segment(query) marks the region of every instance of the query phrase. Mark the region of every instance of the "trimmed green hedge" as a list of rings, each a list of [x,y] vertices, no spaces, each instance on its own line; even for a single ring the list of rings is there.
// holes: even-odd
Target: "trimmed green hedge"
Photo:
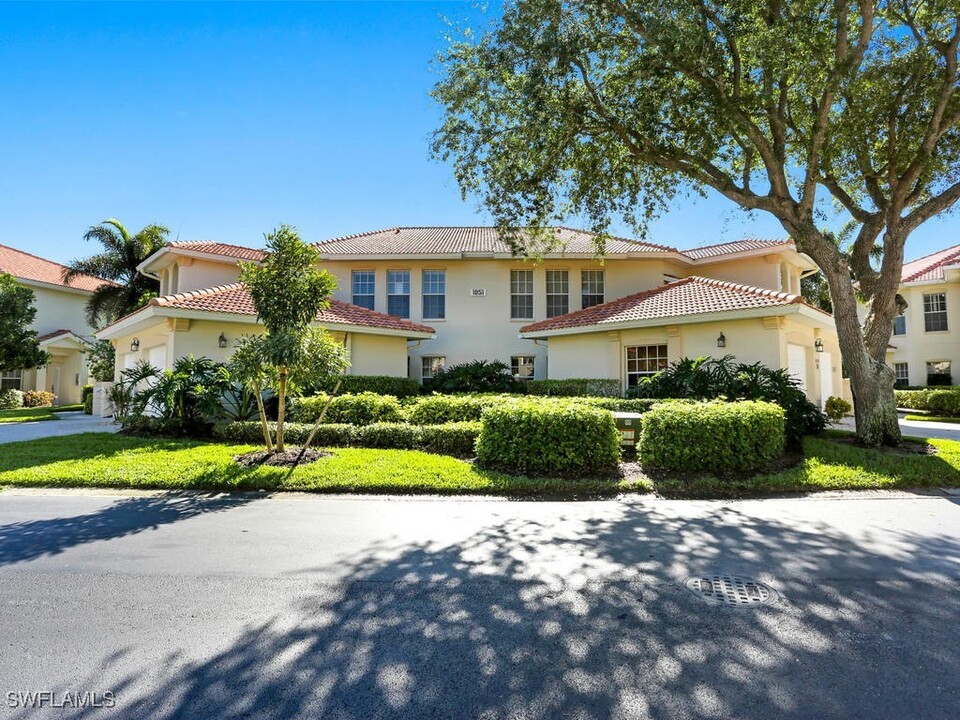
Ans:
[[[82,402],[85,414],[92,414],[92,408],[94,387],[92,384],[82,385],[81,392],[81,402]]]
[[[473,457],[475,441],[481,430],[479,422],[461,422],[430,426],[417,426],[401,423],[379,423],[363,426],[344,424],[320,424],[312,445],[316,447],[359,447],[420,450],[459,457]],[[228,442],[261,444],[263,440],[262,428],[258,421],[220,423],[213,430],[214,438]],[[286,440],[293,445],[301,444],[306,440],[312,425],[294,422],[285,425]],[[275,423],[270,423],[271,429],[275,428]]]
[[[339,395],[334,398],[324,419],[324,423],[340,423],[356,425],[366,425],[385,422],[400,422],[404,420],[404,413],[398,400],[395,396],[364,392],[365,393]],[[320,395],[296,399],[292,404],[292,420],[296,422],[311,423],[316,421],[328,399],[327,395]]]
[[[960,416],[960,388],[926,388],[913,390],[894,390],[897,407],[925,411],[936,415],[956,417]]]
[[[526,386],[529,394],[545,396],[576,397],[609,397],[614,398],[621,397],[623,393],[621,382],[617,379],[604,379],[578,378],[576,379],[567,379],[533,380],[527,381]]]
[[[653,406],[664,401],[663,399],[641,398],[631,398],[633,399],[622,398],[583,397],[585,398],[571,398],[572,402],[580,403],[602,408],[610,411],[644,413],[651,409]]]
[[[504,395],[443,395],[437,394],[419,398],[415,401],[406,405],[406,417],[409,422],[416,425],[427,425],[479,420],[484,410],[489,407],[513,400],[514,396]]]
[[[620,438],[611,414],[605,410],[574,402],[545,402],[533,400],[519,400],[514,402],[495,405],[486,410],[476,448],[478,465],[524,474],[593,476],[612,474],[617,471]]]
[[[714,401],[710,402],[662,402],[644,415],[638,447],[638,457],[643,468],[677,471],[705,471],[756,470],[764,467],[783,454],[785,443],[785,414],[783,409],[774,403],[759,401],[741,401],[733,402]]]
[[[421,387],[418,381],[407,377],[351,375],[346,375],[338,378],[340,382],[338,394],[358,394],[368,392],[384,395],[389,395],[399,398],[420,395]],[[332,380],[327,387],[319,388],[328,393],[333,390],[336,380]]]

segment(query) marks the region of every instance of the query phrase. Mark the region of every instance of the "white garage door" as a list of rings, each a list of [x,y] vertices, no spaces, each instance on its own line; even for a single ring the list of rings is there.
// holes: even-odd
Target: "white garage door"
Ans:
[[[820,367],[820,381],[821,407],[825,406],[827,398],[833,395],[832,355],[825,352],[819,355]]]
[[[799,380],[802,389],[806,392],[808,385],[806,355],[806,348],[802,346],[793,344],[788,344],[788,371]]]

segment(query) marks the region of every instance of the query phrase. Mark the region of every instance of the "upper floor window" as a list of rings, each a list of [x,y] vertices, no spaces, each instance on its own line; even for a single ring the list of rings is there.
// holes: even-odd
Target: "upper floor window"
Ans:
[[[927,385],[952,385],[952,369],[950,361],[932,361],[926,363],[927,379]]]
[[[550,318],[569,313],[569,273],[565,270],[546,270],[546,316]]]
[[[510,318],[528,320],[533,318],[533,270],[510,270]]]
[[[519,356],[511,356],[511,372],[514,378],[521,380],[529,380],[534,378],[534,370],[535,356],[525,355]]]
[[[647,346],[632,346],[626,348],[626,365],[627,387],[635,387],[638,383],[640,378],[654,375],[658,372],[666,369],[668,364],[667,357],[667,345],[651,345]]]
[[[387,274],[387,312],[391,315],[403,318],[410,318],[410,270],[389,270]]]
[[[445,319],[445,270],[424,270],[422,274],[422,297],[423,307],[422,318],[427,319]]]
[[[902,335],[906,334],[906,326],[905,317],[902,313],[895,318],[893,332],[894,335]]]
[[[352,271],[352,304],[372,310],[373,310],[375,305],[375,272],[371,270]]]
[[[3,370],[0,374],[0,389],[21,389],[22,383],[22,370],[16,369],[18,370]]]
[[[948,330],[946,301],[944,292],[938,293],[924,294],[923,298],[924,320],[926,332],[944,331]]]
[[[603,270],[585,270],[581,272],[582,308],[587,308],[604,303],[604,296],[605,274]]]

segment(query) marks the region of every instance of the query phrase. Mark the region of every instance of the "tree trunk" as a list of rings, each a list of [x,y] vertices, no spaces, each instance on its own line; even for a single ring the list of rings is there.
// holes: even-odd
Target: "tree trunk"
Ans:
[[[287,378],[287,369],[283,366],[279,371],[278,414],[276,434],[276,451],[281,453],[285,450],[284,443],[284,429],[285,409]]]

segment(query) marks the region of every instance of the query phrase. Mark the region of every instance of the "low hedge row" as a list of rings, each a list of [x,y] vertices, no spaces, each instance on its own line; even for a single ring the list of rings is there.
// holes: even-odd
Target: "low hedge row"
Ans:
[[[314,447],[358,447],[420,450],[459,457],[473,457],[475,443],[480,431],[480,422],[460,422],[429,426],[418,426],[401,423],[378,423],[362,426],[340,423],[320,424],[312,443]],[[213,437],[223,441],[259,444],[263,442],[262,425],[255,421],[220,423],[213,428]],[[288,443],[295,445],[303,443],[311,432],[312,424],[294,422],[285,425],[285,437]],[[275,423],[270,423],[271,429],[275,429]]]
[[[527,381],[526,386],[528,393],[532,395],[569,397],[609,397],[614,398],[621,397],[623,393],[620,379],[604,379],[578,378],[576,379],[563,379],[533,380]]]
[[[521,400],[492,406],[485,411],[476,445],[477,461],[480,465],[515,473],[560,476],[585,476],[614,474],[618,467],[620,438],[611,414],[605,410],[580,403],[546,403],[533,400]]]
[[[777,404],[761,401],[746,401],[728,402],[718,401],[690,403],[667,401],[659,404],[644,415],[638,447],[638,457],[643,468],[676,471],[701,471],[756,470],[768,465],[783,454],[785,443],[785,412]]]
[[[339,378],[340,382],[338,394],[358,394],[368,392],[400,398],[420,395],[421,387],[418,381],[413,379],[404,377],[380,376],[346,375]],[[331,380],[329,386],[318,389],[327,392],[331,392],[336,382]]]
[[[933,388],[925,388],[912,390],[894,390],[897,407],[925,411],[940,416],[960,416],[960,388],[939,389]]]
[[[370,391],[357,394],[344,394],[334,397],[324,419],[325,423],[337,424],[366,425],[376,423],[403,422],[404,412],[397,397],[390,395],[380,395]],[[291,418],[294,422],[315,423],[329,398],[323,394],[313,396],[295,399],[291,408]]]

